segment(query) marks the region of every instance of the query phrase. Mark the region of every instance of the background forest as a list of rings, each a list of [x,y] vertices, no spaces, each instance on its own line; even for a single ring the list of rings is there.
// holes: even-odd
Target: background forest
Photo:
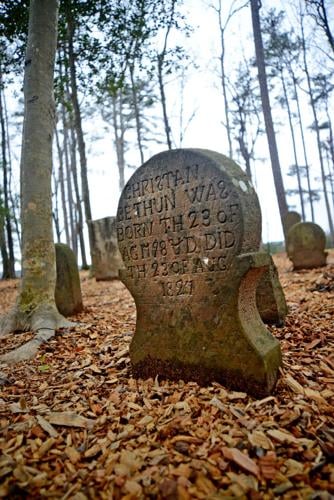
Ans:
[[[158,151],[181,147],[196,147],[214,149],[235,159],[252,178],[260,198],[263,216],[263,241],[283,240],[279,214],[285,206],[298,211],[304,220],[317,222],[327,231],[329,245],[334,241],[334,140],[332,115],[333,103],[334,41],[333,34],[334,4],[324,0],[263,1],[261,6],[257,1],[233,0],[145,0],[123,1],[61,0],[60,5],[55,87],[56,93],[56,130],[54,142],[53,187],[53,216],[55,239],[70,245],[85,269],[90,261],[89,242],[91,238],[87,221],[115,214],[120,192],[133,170]],[[13,277],[15,264],[20,258],[21,232],[19,210],[19,168],[23,112],[23,66],[28,24],[28,0],[15,0],[0,4],[0,131],[1,135],[0,180],[0,241],[3,278]],[[278,147],[266,146],[275,138],[268,136],[268,113],[272,118]],[[258,49],[255,56],[254,42],[263,47],[266,76],[261,70]],[[261,97],[264,77],[270,100],[266,104]],[[282,176],[284,192],[277,182],[277,172]],[[258,24],[253,14],[256,10],[259,14]]]

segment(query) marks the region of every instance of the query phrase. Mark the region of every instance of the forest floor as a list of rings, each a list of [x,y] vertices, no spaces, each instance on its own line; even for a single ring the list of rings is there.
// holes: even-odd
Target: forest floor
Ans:
[[[306,271],[292,272],[290,263],[283,253],[274,257],[290,310],[284,328],[269,327],[280,341],[283,353],[283,365],[276,389],[270,397],[258,400],[215,383],[207,387],[199,387],[196,383],[172,382],[158,379],[136,380],[132,378],[128,349],[135,326],[135,307],[131,296],[120,282],[96,282],[85,273],[81,275],[85,311],[74,318],[81,324],[70,331],[59,331],[54,338],[40,348],[38,356],[32,361],[1,368],[2,381],[0,401],[0,498],[16,499],[60,498],[64,500],[107,499],[232,499],[313,499],[328,500],[334,496],[334,437],[333,414],[334,392],[334,251],[331,251],[327,267]],[[0,282],[0,315],[14,303],[18,281]],[[13,335],[1,340],[1,351],[5,352],[29,339],[31,333]]]

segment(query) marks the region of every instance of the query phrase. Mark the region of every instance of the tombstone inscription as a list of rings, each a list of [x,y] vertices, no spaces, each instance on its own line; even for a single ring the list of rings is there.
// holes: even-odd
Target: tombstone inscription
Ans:
[[[256,286],[261,275],[270,267],[270,256],[258,252],[261,233],[261,215],[257,196],[247,177],[235,163],[224,156],[208,150],[186,149],[163,152],[153,157],[136,171],[123,190],[117,212],[117,230],[118,242],[125,268],[121,273],[121,278],[134,297],[137,309],[136,331],[130,346],[130,356],[134,375],[140,377],[160,375],[205,383],[216,380],[258,396],[268,394],[274,386],[281,361],[279,342],[271,335],[262,322],[256,307]]]

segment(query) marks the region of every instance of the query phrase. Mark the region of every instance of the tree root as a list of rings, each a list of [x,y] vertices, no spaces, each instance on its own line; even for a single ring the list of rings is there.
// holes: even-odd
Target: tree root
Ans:
[[[26,360],[32,359],[36,354],[41,344],[47,341],[55,335],[57,329],[62,328],[67,328],[75,326],[77,324],[68,320],[59,313],[55,306],[47,304],[42,304],[30,314],[25,314],[16,306],[6,315],[0,319],[0,337],[8,336],[11,333],[22,331],[32,331],[36,333],[35,337],[21,346],[5,354],[0,356],[0,362],[8,364],[11,364]]]

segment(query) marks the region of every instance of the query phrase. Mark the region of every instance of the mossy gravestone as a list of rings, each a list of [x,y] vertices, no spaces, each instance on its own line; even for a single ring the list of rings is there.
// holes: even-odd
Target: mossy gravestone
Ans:
[[[262,322],[256,306],[256,289],[259,278],[271,265],[271,256],[258,252],[261,232],[261,215],[257,196],[247,177],[235,163],[222,155],[208,150],[187,149],[164,152],[153,157],[136,171],[123,190],[119,204],[117,216],[118,245],[126,268],[121,273],[121,278],[134,297],[137,308],[136,331],[130,346],[130,354],[134,375],[138,377],[152,377],[160,375],[175,379],[194,380],[204,384],[215,380],[258,396],[266,395],[273,389],[281,362],[281,353],[278,341],[271,335]]]
[[[82,311],[83,307],[79,273],[75,255],[71,249],[65,244],[58,243],[55,244],[56,256],[56,269],[57,273],[55,295],[56,304],[59,312],[65,316],[70,316]]]
[[[289,229],[287,237],[287,252],[289,259],[292,261],[294,270],[320,267],[326,265],[327,252],[325,252],[326,236],[322,228],[317,224],[310,222],[302,222],[295,224]]]
[[[97,281],[104,280],[111,280],[119,277],[119,271],[123,265],[121,257],[119,252],[117,240],[115,217],[106,217],[101,219],[90,221],[93,230],[94,238],[94,242],[92,252],[92,262],[93,274]]]

